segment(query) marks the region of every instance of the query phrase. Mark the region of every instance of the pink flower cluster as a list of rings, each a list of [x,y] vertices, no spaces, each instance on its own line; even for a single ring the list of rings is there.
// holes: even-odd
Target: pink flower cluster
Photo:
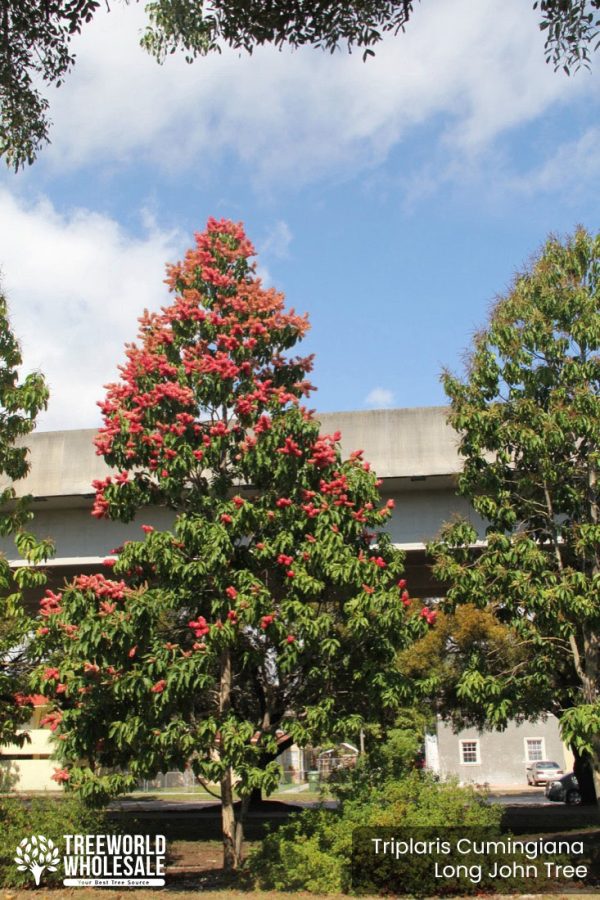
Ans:
[[[47,590],[44,596],[40,602],[40,614],[45,617],[47,617],[58,614],[63,611],[60,604],[62,599],[60,595],[54,593],[50,590]]]

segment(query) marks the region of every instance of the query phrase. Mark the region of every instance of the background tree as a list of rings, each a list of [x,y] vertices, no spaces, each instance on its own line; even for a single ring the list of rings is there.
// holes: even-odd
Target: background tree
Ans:
[[[16,732],[32,713],[28,698],[28,677],[33,665],[30,659],[28,644],[34,625],[23,605],[22,590],[44,584],[44,573],[27,566],[12,568],[3,552],[0,556],[0,743],[25,742],[26,736]],[[25,477],[29,468],[27,448],[18,440],[34,430],[36,415],[47,406],[48,393],[43,377],[35,372],[19,381],[19,368],[22,362],[19,346],[10,328],[5,297],[0,293],[0,474],[13,483]],[[52,554],[51,542],[38,540],[24,528],[32,516],[27,497],[15,499],[15,487],[8,486],[0,491],[0,535],[13,537],[16,549],[15,555],[19,555],[29,564],[39,563]]]
[[[600,782],[600,535],[597,480],[600,440],[600,238],[580,229],[563,243],[551,237],[531,268],[517,277],[509,294],[498,301],[487,328],[476,337],[464,381],[445,373],[444,385],[451,402],[449,420],[461,436],[460,450],[465,462],[458,489],[488,523],[485,547],[477,546],[477,532],[466,522],[451,523],[431,549],[436,558],[435,573],[448,584],[448,609],[467,603],[488,610],[518,638],[514,652],[527,654],[497,672],[482,666],[482,655],[471,655],[457,685],[457,695],[469,705],[480,704],[488,722],[499,725],[524,712],[551,710],[560,718],[563,738],[578,750],[592,756],[598,797]]]
[[[161,61],[169,54],[182,48],[188,61],[227,46],[252,52],[255,47],[270,43],[278,47],[311,45],[333,51],[341,45],[362,49],[364,57],[374,54],[373,49],[386,33],[403,31],[413,12],[414,0],[364,0],[340,1],[304,0],[300,3],[283,0],[266,3],[262,0],[212,0],[209,5],[200,0],[154,0],[146,4],[149,22],[141,44]],[[37,86],[39,82],[59,86],[76,61],[70,47],[71,38],[90,22],[100,5],[100,0],[3,0],[0,8],[2,39],[0,43],[0,153],[15,170],[33,162],[42,146],[49,140],[48,101]],[[539,10],[540,28],[546,30],[546,60],[567,71],[590,63],[590,51],[597,48],[600,17],[600,0],[536,0],[532,7]]]
[[[501,678],[509,671],[522,670],[529,657],[518,636],[509,626],[500,622],[493,608],[480,608],[467,602],[457,605],[453,612],[439,610],[435,628],[427,633],[410,648],[399,653],[399,664],[405,675],[425,683],[434,710],[452,723],[457,730],[473,725],[483,728],[498,725],[502,727],[506,722],[507,686],[500,702],[483,705],[477,700],[470,702],[470,695],[464,695],[462,679],[465,672],[476,672],[481,680]],[[539,700],[536,693],[534,676],[527,677],[521,671],[521,677],[512,683],[511,708],[519,710],[519,716],[536,715],[539,711]]]
[[[337,435],[319,435],[319,424],[299,402],[312,388],[305,378],[312,360],[284,355],[307,330],[307,319],[285,309],[282,294],[262,288],[249,258],[255,253],[239,224],[211,220],[181,264],[168,267],[168,284],[177,297],[161,312],[142,316],[139,345],[129,344],[120,382],[110,385],[102,408],[105,424],[97,440],[98,452],[121,473],[98,483],[94,514],[129,521],[144,507],[161,504],[174,510],[173,528],[160,532],[144,524],[145,540],[129,542],[118,552],[114,581],[100,575],[79,577],[59,595],[48,593],[42,605],[47,620],[41,630],[44,663],[39,670],[39,686],[57,703],[47,722],[56,729],[65,769],[56,774],[87,798],[101,798],[133,787],[138,778],[189,765],[204,782],[221,782],[225,867],[234,868],[240,859],[244,811],[252,789],[271,792],[278,782],[277,754],[290,745],[356,738],[365,720],[394,721],[394,712],[411,698],[413,685],[396,667],[396,652],[427,629],[435,614],[412,606],[402,574],[402,557],[382,531],[394,501],[379,509],[378,482],[359,451],[342,462]],[[243,802],[237,813],[233,803],[234,785]]]

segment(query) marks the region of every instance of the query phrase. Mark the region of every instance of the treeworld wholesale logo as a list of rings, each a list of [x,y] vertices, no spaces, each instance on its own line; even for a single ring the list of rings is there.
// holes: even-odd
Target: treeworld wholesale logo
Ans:
[[[65,851],[62,861],[64,872],[63,885],[70,887],[82,886],[145,887],[164,886],[166,843],[164,835],[92,835],[71,834],[64,835]],[[42,835],[33,835],[22,840],[16,850],[15,861],[20,871],[31,871],[37,886],[44,871],[56,872],[61,862],[59,849],[53,841]]]
[[[15,861],[20,872],[30,870],[34,877],[36,886],[40,885],[40,877],[45,869],[52,872],[57,871],[60,860],[58,847],[49,839],[42,835],[33,835],[23,839],[16,849]]]

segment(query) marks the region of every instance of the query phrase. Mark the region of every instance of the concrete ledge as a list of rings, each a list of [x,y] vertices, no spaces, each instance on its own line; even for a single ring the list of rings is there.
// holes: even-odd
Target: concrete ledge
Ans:
[[[457,435],[446,421],[447,407],[424,407],[418,408],[324,413],[319,416],[324,434],[341,430],[343,455],[348,456],[353,450],[362,449],[380,478],[421,479],[433,476],[455,476],[460,470],[460,460],[457,450]],[[30,472],[27,478],[16,483],[17,495],[30,494],[38,498],[79,497],[92,493],[92,480],[106,477],[111,472],[93,446],[96,429],[36,432],[22,441],[29,448]],[[0,486],[5,486],[11,482],[0,476]]]

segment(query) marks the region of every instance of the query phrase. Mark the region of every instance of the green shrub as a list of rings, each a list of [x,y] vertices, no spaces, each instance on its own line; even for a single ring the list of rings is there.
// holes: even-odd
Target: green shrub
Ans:
[[[337,810],[317,809],[304,811],[268,835],[249,859],[248,867],[252,877],[261,888],[287,891],[304,890],[324,893],[351,891],[352,845],[353,835],[357,828],[436,829],[451,827],[498,828],[502,812],[501,808],[490,806],[474,789],[451,783],[440,783],[428,774],[413,772],[401,779],[387,781],[368,795],[361,788],[360,772],[352,776],[358,789],[353,798],[348,790],[348,782],[343,785],[343,798]],[[410,894],[435,893],[435,884],[427,884],[424,876],[431,857],[424,857],[421,865],[409,867],[403,874],[402,892]]]
[[[18,870],[14,859],[16,848],[24,838],[33,835],[43,835],[53,841],[59,848],[62,858],[64,847],[64,834],[106,833],[115,829],[106,820],[102,812],[85,807],[76,798],[69,796],[35,798],[7,797],[0,798],[0,820],[2,824],[2,841],[0,845],[0,886],[5,887],[33,886],[32,874],[28,871],[22,872]],[[43,871],[43,885],[58,884],[62,883],[63,875],[61,866],[57,872]]]
[[[283,891],[307,890],[316,893],[328,893],[339,892],[345,879],[344,864],[348,849],[351,845],[353,825],[343,822],[335,812],[321,808],[307,810],[292,817],[275,832],[268,834],[264,839],[259,850],[251,855],[248,866],[251,875],[260,886]]]

